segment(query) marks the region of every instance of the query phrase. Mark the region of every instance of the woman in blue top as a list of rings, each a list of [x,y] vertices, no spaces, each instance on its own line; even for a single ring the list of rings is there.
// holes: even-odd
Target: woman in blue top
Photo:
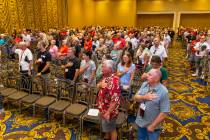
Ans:
[[[124,51],[126,52],[122,55],[121,63],[118,64],[117,73],[117,74],[120,78],[120,79],[122,90],[127,91],[129,91],[131,84],[132,80],[133,80],[135,69],[135,65],[133,64],[131,55],[128,51]]]

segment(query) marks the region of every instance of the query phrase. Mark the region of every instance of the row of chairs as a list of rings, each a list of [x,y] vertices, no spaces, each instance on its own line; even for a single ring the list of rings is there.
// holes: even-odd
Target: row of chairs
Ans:
[[[89,121],[100,125],[100,117],[90,116],[88,114],[88,110],[91,108],[96,108],[96,102],[98,90],[96,87],[91,87],[85,83],[75,83],[71,81],[64,79],[60,79],[52,77],[47,78],[45,77],[38,77],[36,76],[30,77],[23,75],[13,76],[7,77],[4,87],[1,87],[0,94],[3,98],[3,103],[8,105],[13,104],[19,106],[20,113],[23,109],[23,107],[29,108],[29,107],[33,108],[33,116],[35,116],[38,108],[44,110],[46,119],[49,120],[52,113],[57,114],[61,114],[63,118],[63,122],[65,125],[68,118],[75,118],[79,120],[80,124],[80,131],[83,132],[83,127],[84,121]],[[118,126],[122,126],[123,123],[127,122],[127,114],[126,110],[121,109],[117,122]]]

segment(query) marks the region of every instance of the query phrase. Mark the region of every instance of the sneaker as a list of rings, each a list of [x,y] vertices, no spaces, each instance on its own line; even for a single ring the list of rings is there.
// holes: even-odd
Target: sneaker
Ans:
[[[203,79],[206,77],[203,75],[201,75],[200,78]]]
[[[189,56],[188,55],[184,58],[188,59]]]
[[[0,114],[4,112],[4,111],[3,107],[1,110],[0,108]]]
[[[191,75],[194,77],[199,76],[197,75],[199,74],[195,73]]]

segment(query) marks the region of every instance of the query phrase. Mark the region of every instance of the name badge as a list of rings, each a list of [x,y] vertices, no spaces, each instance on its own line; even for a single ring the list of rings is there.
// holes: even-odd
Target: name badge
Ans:
[[[65,72],[68,72],[68,69],[65,69]]]
[[[141,109],[144,110],[146,109],[146,105],[143,103],[141,103],[140,106]]]
[[[144,117],[145,109],[146,109],[146,105],[143,103],[140,104],[139,115],[143,118]]]

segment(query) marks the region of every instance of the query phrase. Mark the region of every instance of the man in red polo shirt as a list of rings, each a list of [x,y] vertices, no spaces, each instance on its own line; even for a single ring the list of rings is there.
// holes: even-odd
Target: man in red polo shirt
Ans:
[[[119,48],[117,49],[123,49],[126,44],[125,39],[123,38],[121,38],[120,33],[117,33],[112,39],[114,43],[120,42]]]

